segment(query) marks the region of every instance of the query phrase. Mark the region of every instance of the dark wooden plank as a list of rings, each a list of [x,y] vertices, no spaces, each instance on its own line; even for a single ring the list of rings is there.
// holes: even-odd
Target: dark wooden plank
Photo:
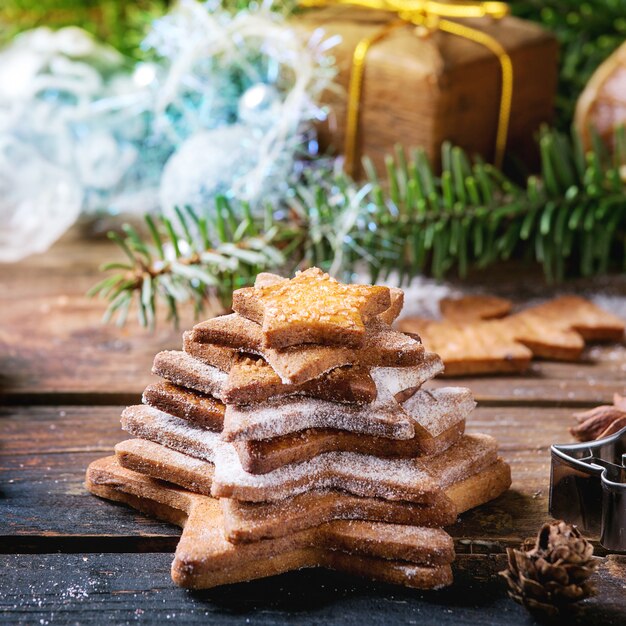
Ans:
[[[102,304],[75,293],[52,298],[44,297],[31,297],[23,303],[0,303],[0,325],[4,330],[0,331],[0,393],[11,396],[20,395],[23,401],[32,402],[39,396],[46,402],[78,401],[82,402],[104,396],[107,402],[126,402],[139,395],[152,378],[150,371],[154,355],[162,349],[181,349],[181,332],[162,324],[154,334],[140,328],[135,321],[122,329],[101,324]]]
[[[485,376],[450,378],[441,378],[429,383],[436,387],[454,384],[469,387],[480,402],[487,404],[525,405],[530,406],[593,406],[604,403],[612,403],[613,394],[626,392],[624,381],[626,372],[626,347],[622,344],[593,346],[587,349],[581,361],[572,363],[541,361],[533,363],[528,373],[522,376]]]
[[[102,550],[105,544],[107,550],[161,550],[174,548],[179,532],[177,528],[148,518],[123,507],[116,507],[87,493],[83,485],[85,471],[90,461],[112,453],[114,444],[126,437],[118,424],[122,407],[14,407],[0,410],[0,492],[3,514],[0,518],[0,552],[31,551],[87,551]]]
[[[194,321],[190,307],[183,307],[179,331],[161,318],[155,333],[144,330],[132,316],[124,329],[101,323],[105,302],[85,297],[87,290],[103,277],[98,268],[102,262],[120,258],[118,249],[107,239],[82,239],[73,231],[45,254],[35,256],[15,265],[0,265],[0,396],[10,396],[4,400],[47,403],[72,402],[131,402],[151,380],[150,368],[154,355],[162,349],[180,349],[182,330],[193,325]]]
[[[133,544],[134,549],[158,549],[160,539],[169,546],[176,530],[115,505],[101,501],[85,492],[82,482],[85,469],[91,460],[111,453],[115,443],[127,437],[119,427],[119,417],[122,407],[18,407],[7,408],[0,413],[0,471],[3,483],[4,515],[0,520],[1,551],[39,550],[58,541],[58,550],[100,549],[93,538],[102,537],[119,547],[123,537]],[[549,444],[570,439],[566,429],[573,422],[569,409],[485,407],[475,411],[468,423],[468,431],[490,433],[498,439],[503,457],[511,463],[514,481],[511,491],[492,503],[464,515],[451,531],[456,538],[458,551],[477,552],[499,552],[533,534],[548,517]]]
[[[481,623],[487,626],[504,624],[529,625],[537,623],[525,610],[507,597],[503,581],[496,574],[505,564],[504,556],[488,557],[463,555],[456,561],[454,585],[442,591],[423,592],[370,582],[334,572],[305,570],[267,579],[200,592],[187,592],[174,586],[169,577],[171,554],[93,554],[89,555],[0,555],[0,589],[0,623],[16,626],[23,624],[164,624],[171,622],[225,624],[284,624],[315,625],[323,623],[353,626],[360,624],[385,625],[397,623],[460,625]],[[623,588],[626,563],[623,557],[613,557],[602,563],[595,578],[598,591],[597,596],[583,602],[578,613],[567,618],[569,624],[623,624],[626,614],[623,599]]]
[[[178,528],[149,518],[133,510],[111,504],[88,493],[84,487],[84,473],[89,462],[101,456],[101,452],[91,453],[44,454],[32,457],[0,457],[0,465],[3,485],[0,492],[3,501],[0,522],[0,552],[39,551],[69,551],[128,550],[148,551],[172,549],[180,532]]]

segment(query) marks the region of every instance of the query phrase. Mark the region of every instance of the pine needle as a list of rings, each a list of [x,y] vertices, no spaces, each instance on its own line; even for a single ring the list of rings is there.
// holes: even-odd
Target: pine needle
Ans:
[[[150,240],[143,240],[133,228],[125,227],[124,236],[110,234],[130,262],[105,264],[103,270],[118,272],[100,282],[88,293],[108,299],[110,316],[119,312],[124,320],[132,298],[136,303],[141,324],[155,325],[157,304],[162,302],[170,319],[177,323],[180,306],[190,301],[199,316],[208,304],[229,308],[232,289],[252,284],[257,273],[271,270],[288,274],[299,266],[316,265],[343,278],[358,270],[368,269],[372,282],[396,272],[402,284],[420,273],[442,278],[453,270],[462,277],[472,268],[482,268],[510,258],[523,250],[542,267],[549,283],[571,275],[592,275],[626,267],[626,182],[620,175],[626,167],[626,137],[622,128],[616,131],[614,155],[611,160],[605,147],[597,143],[584,155],[578,136],[569,137],[545,128],[540,132],[541,177],[531,176],[524,187],[516,185],[495,167],[471,158],[460,148],[444,144],[442,160],[448,167],[437,177],[423,150],[406,151],[398,147],[386,160],[386,179],[379,181],[370,161],[365,163],[368,180],[361,186],[330,170],[319,172],[290,193],[286,207],[265,206],[259,215],[247,204],[219,198],[200,216],[190,208],[178,209],[174,221],[161,216],[146,216]]]

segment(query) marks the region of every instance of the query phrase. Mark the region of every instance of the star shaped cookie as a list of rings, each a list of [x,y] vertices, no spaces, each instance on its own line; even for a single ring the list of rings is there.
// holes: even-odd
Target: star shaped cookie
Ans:
[[[239,353],[252,353],[263,357],[284,383],[299,384],[315,378],[335,368],[356,363],[366,366],[376,365],[401,367],[419,364],[425,351],[419,340],[391,329],[388,324],[377,319],[367,325],[363,346],[358,349],[341,346],[330,346],[314,344],[306,344],[279,350],[264,347],[262,329],[260,325],[238,314],[229,314],[210,319],[197,324],[192,331],[184,334],[184,351],[196,358],[225,371],[230,370]]]
[[[440,307],[445,319],[440,321],[412,318],[401,319],[397,324],[400,331],[420,333],[426,348],[439,354],[445,363],[445,376],[515,372],[523,372],[527,370],[533,357],[570,361],[580,359],[586,340],[620,341],[624,332],[624,321],[584,299],[576,296],[563,296],[508,316],[512,304],[508,301],[487,296],[472,296],[454,300],[443,300]]]
[[[172,565],[172,578],[180,587],[203,589],[265,577],[307,567],[325,567],[365,576],[369,578],[416,588],[435,588],[452,583],[451,563],[454,559],[453,541],[443,529],[362,521],[334,521],[280,537],[247,543],[231,543],[225,539],[222,510],[217,500],[166,485],[120,466],[114,457],[107,457],[91,464],[87,472],[86,485],[91,492],[104,498],[124,503],[183,527],[183,532]]]
[[[337,428],[336,420],[332,421],[332,427],[317,425],[326,423],[316,411],[316,422],[309,427],[279,436],[260,439],[245,439],[233,443],[244,469],[252,473],[266,473],[284,465],[304,462],[324,452],[339,451],[350,451],[388,458],[409,458],[440,453],[457,441],[463,433],[466,418],[476,405],[468,389],[454,388],[439,388],[429,391],[419,390],[394,409],[397,414],[405,413],[413,420],[415,435],[411,438],[402,440],[364,434]],[[163,381],[149,386],[142,395],[144,404],[212,431],[221,432],[224,426],[225,406],[212,398]]]
[[[495,498],[510,486],[510,469],[500,458],[473,474],[460,477],[441,491],[428,503],[416,503],[399,500],[357,496],[342,489],[309,491],[273,502],[248,502],[220,497],[226,538],[233,543],[247,542],[282,536],[337,519],[358,519],[419,526],[446,526],[454,523],[460,514]],[[115,450],[118,463],[130,470],[183,487],[198,494],[211,495],[214,472],[214,464],[191,457],[153,442],[140,439],[130,439],[117,444]]]
[[[273,284],[236,290],[233,294],[233,310],[244,317],[261,324],[265,347],[279,349],[301,344],[339,345],[358,348],[363,345],[365,334],[365,324],[379,314],[389,309],[392,303],[388,287],[342,284],[315,267],[296,274],[293,279],[280,281]]]
[[[276,398],[295,396],[305,396],[343,403],[363,404],[373,402],[377,396],[376,385],[366,368],[355,366],[347,366],[335,369],[323,374],[318,378],[297,384],[285,384],[270,366],[262,358],[252,355],[248,356],[237,353],[229,362],[229,369],[224,371],[218,367],[195,358],[183,351],[162,351],[155,356],[152,371],[175,385],[213,396],[224,403],[234,405],[259,403]]]
[[[233,445],[221,440],[219,434],[202,429],[181,419],[160,412],[150,407],[128,407],[122,414],[122,428],[134,436],[155,442],[174,450],[215,464],[212,491],[213,496],[256,502],[276,501],[315,489],[341,489],[358,496],[373,497],[427,504],[434,502],[445,488],[486,468],[497,461],[497,442],[487,435],[465,435],[455,444],[437,456],[412,459],[381,458],[350,452],[327,452],[301,463],[285,466],[264,474],[250,474],[244,470]]]

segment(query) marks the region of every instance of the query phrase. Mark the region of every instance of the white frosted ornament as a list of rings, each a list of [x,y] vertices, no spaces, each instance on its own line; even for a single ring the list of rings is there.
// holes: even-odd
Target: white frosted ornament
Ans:
[[[263,83],[258,83],[248,88],[241,96],[238,103],[238,113],[239,121],[247,125],[252,126],[266,127],[276,123],[277,118],[280,114],[281,104],[281,97],[278,91],[273,86]]]
[[[166,163],[161,180],[160,191],[160,201],[163,212],[168,216],[173,217],[175,207],[183,208],[189,206],[201,212],[210,206],[212,200],[219,194],[229,195],[235,190],[239,191],[238,197],[254,202],[255,198],[246,193],[249,188],[246,177],[253,171],[257,164],[258,153],[249,130],[239,124],[235,124],[197,133],[185,141]]]
[[[0,143],[0,236],[0,262],[14,262],[34,253],[45,251],[74,223],[80,214],[83,197],[81,187],[71,174],[43,159],[33,147],[11,136],[0,136]]]
[[[129,143],[121,143],[116,140],[112,133],[102,129],[93,132],[77,143],[75,151],[77,165],[81,181],[86,187],[92,187],[96,189],[106,189],[115,187],[122,179],[130,167],[134,164],[138,157],[138,150]]]

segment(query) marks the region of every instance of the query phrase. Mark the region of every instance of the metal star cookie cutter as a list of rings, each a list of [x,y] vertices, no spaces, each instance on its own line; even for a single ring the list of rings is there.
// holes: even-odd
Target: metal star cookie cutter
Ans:
[[[611,551],[626,551],[626,427],[615,434],[596,441],[574,444],[556,444],[551,446],[551,477],[549,511],[553,516],[578,525],[587,532],[599,534],[602,546]]]

